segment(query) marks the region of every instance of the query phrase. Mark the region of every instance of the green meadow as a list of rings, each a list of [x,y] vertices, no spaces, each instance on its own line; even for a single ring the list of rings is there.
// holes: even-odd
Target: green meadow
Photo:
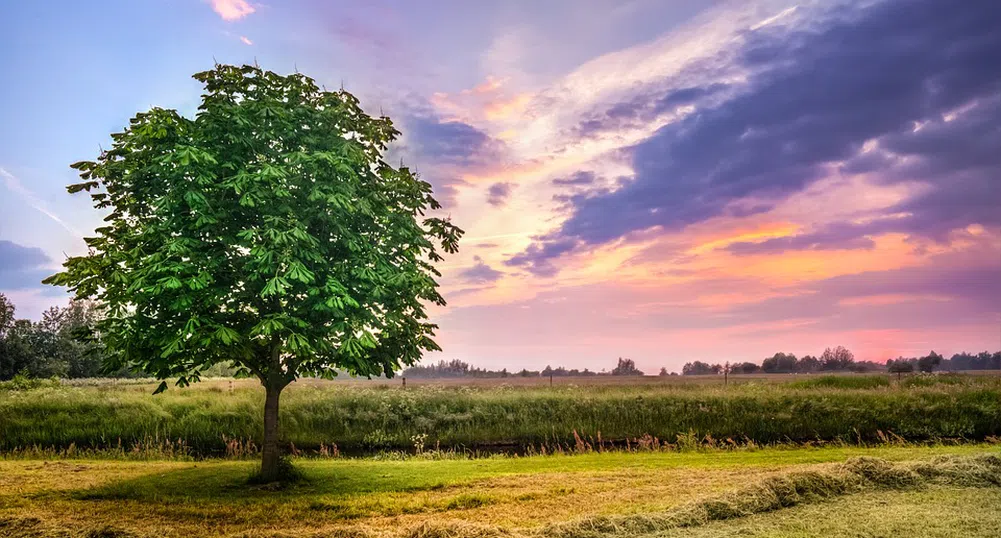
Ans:
[[[1001,434],[1001,377],[959,375],[894,378],[884,376],[772,377],[732,381],[725,387],[720,380],[638,381],[634,384],[573,383],[520,385],[497,382],[476,385],[428,384],[403,387],[399,383],[301,382],[288,387],[281,403],[282,440],[288,450],[312,454],[336,451],[351,455],[438,450],[527,453],[629,447],[636,444],[728,446],[819,443],[877,444],[889,440],[920,442],[940,440],[981,441]],[[262,437],[263,390],[250,380],[217,380],[151,395],[153,384],[103,382],[45,386],[23,390],[0,390],[0,451],[114,450],[131,453],[166,450],[200,456],[238,455],[254,449]]]
[[[1001,377],[971,376],[844,376],[741,376],[723,385],[717,377],[545,382],[412,382],[405,389],[399,381],[298,382],[287,389],[282,402],[282,444],[301,479],[291,483],[255,485],[251,479],[258,468],[262,391],[249,380],[216,379],[152,396],[154,385],[143,380],[9,383],[0,386],[0,537],[127,538],[174,537],[509,538],[694,537],[751,536],[773,537],[888,536],[994,537],[1001,522]]]

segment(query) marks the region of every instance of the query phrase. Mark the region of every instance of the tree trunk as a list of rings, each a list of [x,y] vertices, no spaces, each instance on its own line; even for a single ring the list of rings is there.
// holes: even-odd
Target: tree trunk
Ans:
[[[282,388],[269,383],[265,385],[266,391],[266,397],[264,413],[264,443],[262,449],[262,461],[260,479],[266,482],[272,482],[280,479],[279,470],[280,453],[278,444],[279,438],[279,398]]]

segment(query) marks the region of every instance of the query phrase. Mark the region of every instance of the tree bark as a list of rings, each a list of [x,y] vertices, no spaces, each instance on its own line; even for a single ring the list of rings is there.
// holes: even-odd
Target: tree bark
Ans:
[[[262,449],[262,460],[260,478],[266,482],[272,482],[280,479],[279,472],[280,453],[279,446],[279,398],[282,387],[269,383],[265,383],[266,397],[264,412],[264,443]]]

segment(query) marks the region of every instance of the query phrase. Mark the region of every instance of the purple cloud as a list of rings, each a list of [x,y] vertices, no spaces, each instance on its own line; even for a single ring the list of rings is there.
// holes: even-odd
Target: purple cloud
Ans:
[[[0,240],[0,289],[13,290],[18,289],[41,288],[48,292],[61,294],[63,292],[55,288],[42,285],[40,281],[56,272],[44,267],[51,263],[51,259],[40,249],[36,247],[29,247],[5,240]]]
[[[478,256],[474,256],[475,265],[464,270],[459,273],[460,278],[465,282],[473,284],[488,284],[497,281],[503,276],[503,272],[493,269],[488,265]]]
[[[420,157],[434,163],[461,166],[483,166],[495,163],[500,157],[503,150],[501,143],[475,127],[459,121],[445,121],[433,116],[412,117],[406,119],[404,123],[408,142]]]
[[[870,238],[864,236],[873,227],[839,223],[815,232],[793,236],[772,238],[761,242],[739,242],[728,245],[723,249],[738,255],[761,254],[777,254],[792,250],[848,250],[863,249],[868,250],[874,248],[875,244]]]
[[[534,275],[542,277],[551,277],[558,273],[558,269],[552,264],[552,260],[574,249],[578,242],[571,238],[554,241],[547,241],[530,245],[525,251],[505,261],[505,265],[524,268]]]
[[[504,144],[473,126],[459,121],[444,121],[432,113],[422,111],[403,118],[404,145],[392,148],[394,154],[404,154],[417,163],[419,169],[430,183],[443,206],[450,207],[454,202],[458,187],[469,184],[460,178],[462,171],[481,170],[504,161]]]
[[[597,178],[595,173],[591,171],[578,171],[566,177],[552,179],[552,185],[563,186],[588,186],[594,184]]]
[[[804,16],[811,23],[794,31],[778,24],[744,32],[736,60],[751,73],[747,84],[731,88],[712,83],[699,90],[671,91],[655,101],[664,105],[711,94],[720,100],[664,127],[630,150],[635,178],[618,190],[571,198],[572,213],[560,228],[514,258],[549,268],[544,256],[558,256],[568,249],[545,245],[602,244],[636,231],[659,227],[675,230],[726,213],[734,203],[750,197],[775,203],[829,174],[829,165],[845,161],[849,171],[869,170],[888,182],[922,179],[933,184],[929,195],[903,202],[898,209],[911,211],[914,215],[895,224],[903,232],[933,236],[970,223],[1001,224],[1001,191],[995,184],[1001,173],[1001,137],[995,127],[1001,123],[1001,69],[1001,10],[994,1],[976,0],[964,3],[963,9],[935,0],[892,0],[861,7],[840,7]],[[797,239],[785,247],[818,248],[820,236]],[[875,139],[884,155],[874,157],[863,154],[863,143]],[[830,237],[864,246],[864,229],[856,238],[843,237],[845,229]],[[631,119],[632,101],[615,114]]]
[[[514,187],[513,183],[499,182],[491,185],[487,190],[487,201],[491,206],[498,207],[505,205]]]

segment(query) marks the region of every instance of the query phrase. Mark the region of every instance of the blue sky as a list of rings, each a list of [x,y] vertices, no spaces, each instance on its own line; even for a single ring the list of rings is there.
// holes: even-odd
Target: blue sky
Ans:
[[[347,87],[369,110],[389,113],[405,135],[392,150],[431,181],[453,219],[469,232],[458,254],[445,262],[443,284],[449,307],[434,311],[446,355],[489,366],[538,367],[550,362],[598,369],[625,355],[651,370],[692,360],[758,360],[776,351],[817,354],[826,346],[848,345],[862,358],[880,360],[905,354],[1001,348],[1001,131],[1001,4],[986,0],[954,4],[938,0],[782,1],[497,1],[254,2],[249,0],[7,2],[0,9],[0,70],[6,74],[0,97],[0,290],[14,300],[21,316],[35,317],[66,294],[37,283],[68,254],[78,254],[101,217],[83,196],[69,196],[64,187],[76,179],[68,164],[95,156],[135,113],[158,105],[191,114],[199,102],[200,86],[189,76],[218,63],[253,63],[280,72],[301,71],[329,87]]]

